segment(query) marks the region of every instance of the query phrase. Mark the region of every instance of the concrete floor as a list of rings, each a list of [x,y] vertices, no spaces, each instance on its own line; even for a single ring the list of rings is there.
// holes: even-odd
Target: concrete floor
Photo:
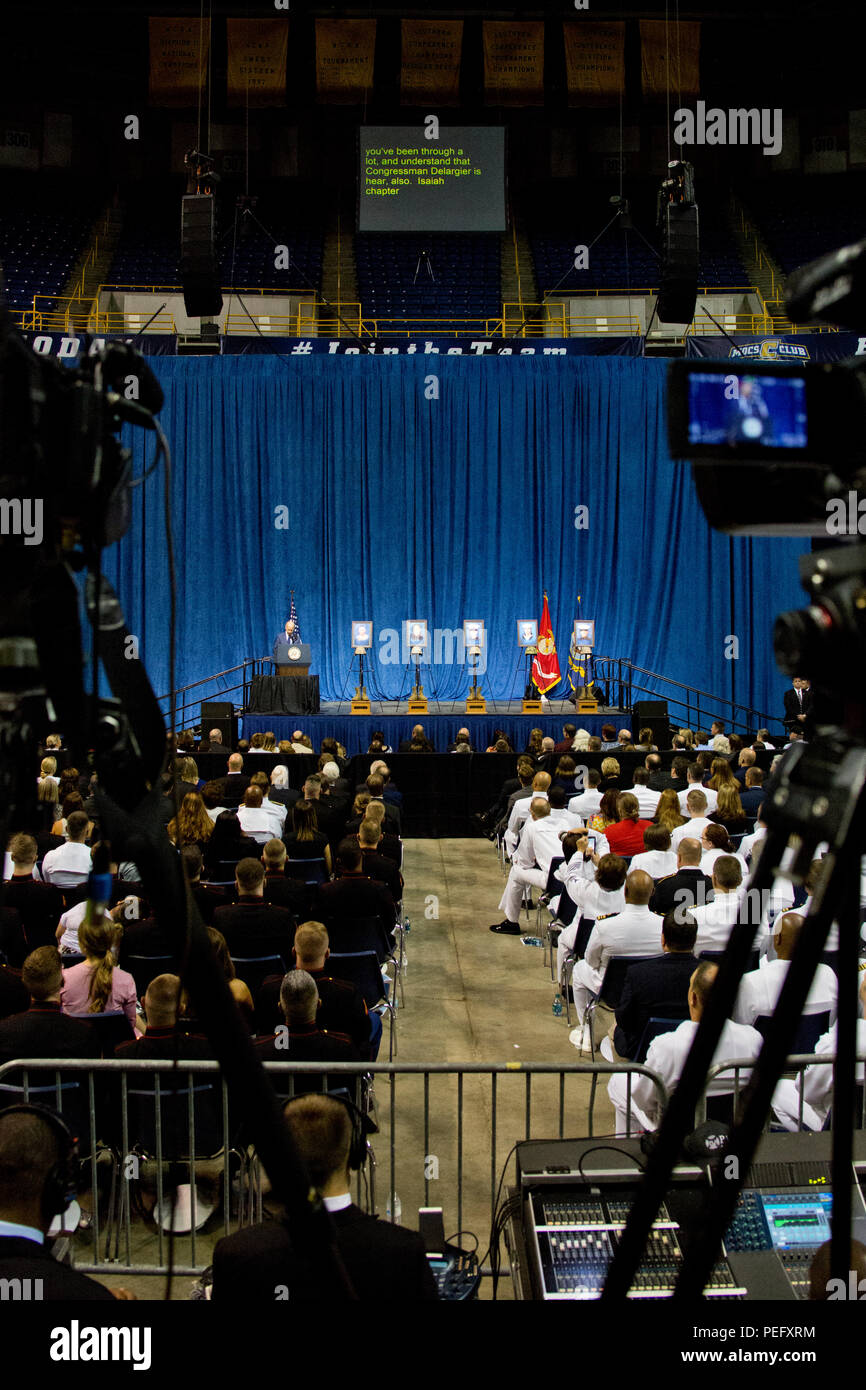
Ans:
[[[379,1077],[376,1084],[380,1134],[374,1137],[377,1209],[383,1216],[389,1199],[392,1101],[394,1120],[394,1182],[404,1224],[416,1226],[419,1205],[443,1206],[447,1236],[461,1228],[477,1236],[482,1254],[488,1248],[493,1194],[512,1144],[525,1137],[550,1138],[561,1134],[559,1076],[534,1077],[530,1085],[519,1067],[530,1062],[575,1063],[582,1059],[569,1042],[569,1023],[551,1013],[555,990],[542,949],[524,946],[519,937],[490,934],[488,924],[502,919],[497,907],[504,881],[494,845],[481,839],[407,840],[404,848],[405,909],[410,921],[404,1008],[398,1010],[396,1063],[508,1063],[515,1069],[492,1082],[489,1076],[429,1076],[426,1127],[424,1076]],[[562,1131],[568,1138],[586,1134],[590,1078],[580,1075],[567,1078],[562,1107]],[[141,1298],[163,1297],[165,1281],[119,1273],[103,1281],[132,1289]],[[133,1261],[157,1261],[157,1243],[151,1222],[133,1226]],[[595,1098],[595,1133],[612,1133],[613,1116],[604,1084]],[[197,1238],[196,1263],[208,1263],[210,1250],[223,1231],[216,1218]],[[172,1297],[188,1299],[192,1278],[177,1278]],[[188,1240],[176,1241],[176,1261],[192,1263]],[[500,1297],[511,1298],[510,1278],[500,1282]],[[379,1061],[388,1060],[388,1022]],[[78,1240],[79,1259],[89,1258],[82,1241]],[[462,1167],[463,1208],[457,1198]],[[513,1158],[504,1183],[514,1180]],[[534,911],[526,934],[535,934]],[[461,1088],[463,1117],[461,1134],[459,1104]],[[490,1281],[484,1281],[484,1296],[490,1296]]]

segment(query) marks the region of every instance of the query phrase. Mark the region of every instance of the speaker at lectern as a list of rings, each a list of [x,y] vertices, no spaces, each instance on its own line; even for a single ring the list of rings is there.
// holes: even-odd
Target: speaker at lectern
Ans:
[[[285,630],[279,633],[273,645],[273,659],[278,675],[304,677],[308,676],[311,663],[311,648],[309,643],[296,641],[295,624],[290,619],[285,626]]]

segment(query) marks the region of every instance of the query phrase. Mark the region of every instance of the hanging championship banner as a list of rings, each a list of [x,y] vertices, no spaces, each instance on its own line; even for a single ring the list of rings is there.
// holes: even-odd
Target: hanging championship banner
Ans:
[[[330,102],[346,104],[361,104],[372,89],[376,32],[376,19],[316,19],[316,84],[319,97]]]
[[[149,23],[150,59],[149,94],[152,103],[164,106],[193,106],[197,103],[199,89],[206,77],[210,37],[210,21],[196,18],[151,18]]]
[[[488,105],[542,105],[544,96],[544,21],[513,22],[484,20],[483,25],[485,99]]]
[[[432,101],[445,106],[459,105],[459,83],[463,27],[463,20],[417,20],[403,19],[401,23],[402,45],[401,76],[401,103],[405,105],[421,105]]]
[[[251,106],[284,105],[286,96],[286,70],[288,39],[288,20],[277,18],[255,19],[227,19],[227,99],[229,105],[246,105],[248,100]]]
[[[624,91],[625,77],[624,51],[625,33],[625,22],[598,23],[563,22],[569,102],[569,106],[599,105],[617,102]]]
[[[642,92],[645,97],[664,99],[669,91],[674,101],[679,97],[696,95],[699,90],[700,21],[683,21],[667,23],[663,20],[640,20]]]

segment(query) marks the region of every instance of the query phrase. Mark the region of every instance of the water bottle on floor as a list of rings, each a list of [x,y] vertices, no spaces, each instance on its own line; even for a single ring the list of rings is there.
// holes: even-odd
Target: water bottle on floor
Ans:
[[[390,1193],[386,1207],[386,1220],[395,1224],[400,1224],[402,1216],[402,1205],[398,1195],[395,1191],[394,1196],[393,1216],[392,1211]]]
[[[563,1002],[561,993],[558,990],[553,1001],[552,1010],[554,1017],[561,1018],[563,1011]]]

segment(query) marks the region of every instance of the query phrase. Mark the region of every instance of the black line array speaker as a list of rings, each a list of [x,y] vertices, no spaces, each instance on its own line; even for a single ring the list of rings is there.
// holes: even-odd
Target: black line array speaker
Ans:
[[[657,317],[663,323],[690,323],[694,316],[696,299],[699,262],[699,230],[697,206],[693,205],[669,206],[665,208],[662,277],[658,298]]]
[[[632,732],[634,740],[637,741],[640,729],[648,728],[652,730],[652,742],[662,751],[670,748],[670,734],[667,702],[663,700],[645,700],[634,703],[632,710]]]
[[[211,729],[220,729],[224,746],[230,750],[236,748],[238,737],[238,720],[234,713],[234,708],[231,702],[202,702],[200,708],[201,734],[202,738],[207,738]]]
[[[182,197],[181,254],[180,268],[185,310],[190,317],[214,316],[220,313],[223,302],[219,278],[215,245],[215,200],[212,194],[195,194]]]

